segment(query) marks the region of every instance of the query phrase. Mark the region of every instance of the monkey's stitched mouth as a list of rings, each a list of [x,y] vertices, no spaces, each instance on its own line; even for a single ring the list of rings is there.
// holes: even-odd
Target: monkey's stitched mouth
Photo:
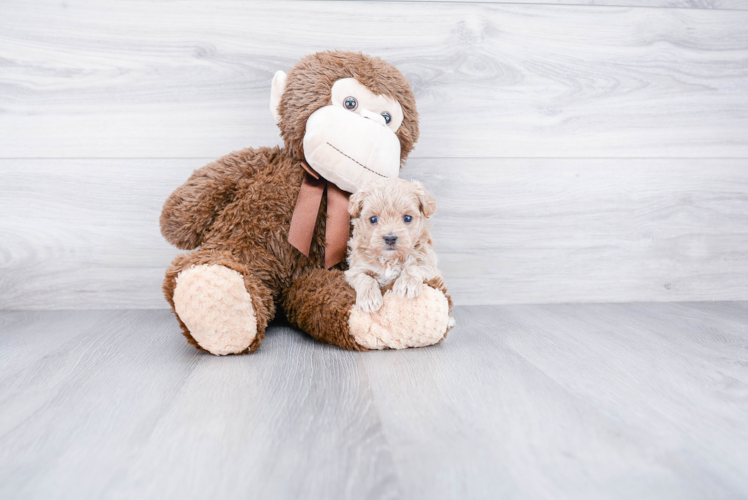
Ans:
[[[339,149],[328,142],[326,142],[326,144],[342,155],[349,159],[355,163],[368,171],[369,171],[381,177],[385,178],[387,177],[367,167],[348,155],[344,153]]]

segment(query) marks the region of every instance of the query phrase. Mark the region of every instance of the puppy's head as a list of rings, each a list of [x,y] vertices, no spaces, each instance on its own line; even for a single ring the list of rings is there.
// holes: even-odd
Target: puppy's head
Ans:
[[[422,236],[427,226],[426,221],[436,212],[436,201],[419,182],[410,182],[397,178],[391,178],[369,183],[350,197],[349,212],[353,219],[355,244],[361,247],[372,257],[383,257],[387,259],[407,256]]]

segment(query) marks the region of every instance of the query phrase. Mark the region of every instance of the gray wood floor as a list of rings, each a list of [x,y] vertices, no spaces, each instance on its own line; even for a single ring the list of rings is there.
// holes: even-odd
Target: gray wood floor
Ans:
[[[435,347],[397,352],[352,353],[316,343],[283,323],[273,326],[261,350],[250,356],[219,358],[198,353],[182,340],[171,314],[161,310],[0,312],[0,498],[410,498],[745,498],[748,494],[748,303],[697,303],[469,306],[456,308],[458,326],[445,342]]]

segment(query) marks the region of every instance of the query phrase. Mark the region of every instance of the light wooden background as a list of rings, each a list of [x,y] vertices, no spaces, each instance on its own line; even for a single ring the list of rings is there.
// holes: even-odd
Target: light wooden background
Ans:
[[[748,299],[748,0],[652,0],[466,2],[144,1],[0,1],[0,309],[164,308],[160,285],[165,267],[178,252],[159,236],[158,217],[163,200],[196,168],[235,149],[280,143],[268,109],[271,76],[310,52],[332,48],[358,50],[383,57],[400,68],[414,87],[421,116],[422,138],[401,176],[421,179],[438,198],[439,212],[434,221],[440,262],[457,304]]]

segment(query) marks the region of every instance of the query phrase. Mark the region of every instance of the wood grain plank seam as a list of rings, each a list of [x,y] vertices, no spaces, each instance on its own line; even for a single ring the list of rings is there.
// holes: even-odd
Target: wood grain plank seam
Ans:
[[[748,8],[744,9],[736,8],[715,8],[691,6],[655,6],[633,5],[619,4],[611,5],[569,3],[544,3],[510,2],[490,0],[488,1],[455,1],[445,0],[441,1],[427,0],[364,0],[355,3],[413,3],[436,4],[477,5],[502,5],[552,7],[599,8],[614,8],[619,9],[623,8],[634,9],[665,10],[685,10],[731,12],[746,12]],[[340,0],[320,0],[320,3],[340,3]]]

